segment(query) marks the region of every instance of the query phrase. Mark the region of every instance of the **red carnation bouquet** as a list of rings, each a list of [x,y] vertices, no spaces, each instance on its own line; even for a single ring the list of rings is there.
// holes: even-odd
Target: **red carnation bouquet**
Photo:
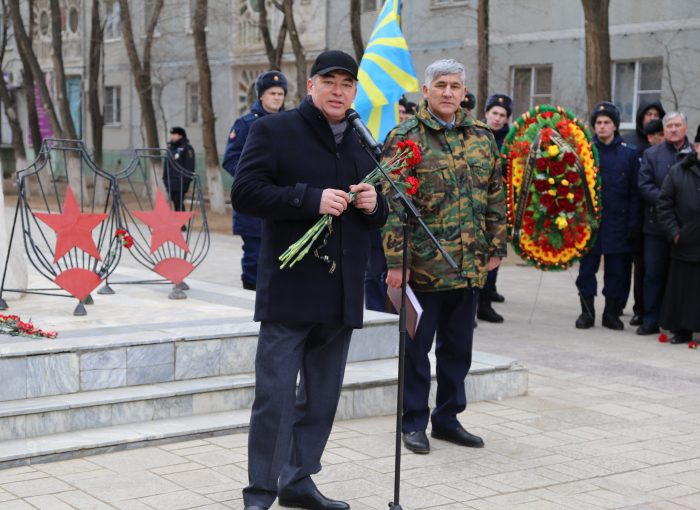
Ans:
[[[332,231],[333,216],[325,213],[301,238],[291,245],[279,258],[281,263],[279,268],[291,267],[305,257],[321,234],[325,232],[326,234],[323,240],[314,250],[314,255],[318,258],[331,265],[329,272],[334,272],[336,265],[327,255],[320,255],[318,250],[323,247]],[[361,182],[376,186],[382,181],[382,170],[387,174],[396,176],[405,169],[417,165],[421,160],[420,150],[415,142],[408,140],[397,142],[395,153],[389,161],[382,163],[381,168],[376,168],[365,177]],[[407,195],[413,195],[418,191],[419,182],[415,177],[410,176],[402,181],[396,181],[397,185],[402,188]],[[352,202],[355,198],[355,193],[350,192],[349,195]]]
[[[6,334],[12,336],[20,336],[34,338],[46,338],[51,339],[55,338],[58,334],[57,332],[49,331],[45,331],[35,327],[31,322],[22,321],[20,317],[16,315],[4,315],[0,314],[0,334]]]

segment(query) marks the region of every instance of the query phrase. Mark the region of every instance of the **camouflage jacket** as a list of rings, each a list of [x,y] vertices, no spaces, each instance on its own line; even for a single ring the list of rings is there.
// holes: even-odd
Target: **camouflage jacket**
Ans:
[[[461,110],[457,112],[454,129],[447,129],[434,119],[423,101],[415,117],[402,123],[388,134],[383,157],[387,161],[395,152],[397,142],[409,139],[417,143],[421,151],[422,160],[416,167],[403,171],[397,178],[404,179],[411,174],[419,180],[418,191],[412,198],[424,221],[457,264],[459,269],[451,269],[419,225],[412,221],[409,225],[411,235],[408,256],[411,286],[418,291],[438,291],[468,287],[484,287],[489,256],[504,257],[506,252],[505,198],[497,147],[490,129],[484,124],[471,118]],[[399,215],[391,214],[383,230],[383,241],[388,269],[401,267],[403,234]],[[392,204],[394,210],[399,206]]]

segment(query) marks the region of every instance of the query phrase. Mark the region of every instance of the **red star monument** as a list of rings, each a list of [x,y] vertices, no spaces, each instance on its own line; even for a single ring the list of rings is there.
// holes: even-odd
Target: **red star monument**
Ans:
[[[172,210],[159,188],[156,197],[155,208],[151,211],[134,211],[133,214],[152,229],[150,253],[154,253],[157,249],[168,241],[172,242],[188,253],[190,250],[182,234],[181,227],[185,225],[194,214],[194,212],[177,212]]]
[[[82,213],[74,197],[71,187],[67,186],[63,207],[63,211],[59,214],[41,213],[34,213],[36,217],[55,231],[57,235],[54,259],[54,264],[73,248],[79,248],[98,260],[101,260],[100,254],[92,237],[92,230],[110,215],[103,213]]]

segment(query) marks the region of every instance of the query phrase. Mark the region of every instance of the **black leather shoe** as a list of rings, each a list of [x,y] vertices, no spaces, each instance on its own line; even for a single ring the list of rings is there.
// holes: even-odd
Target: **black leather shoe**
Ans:
[[[411,451],[418,454],[426,454],[430,452],[430,447],[428,439],[424,431],[416,431],[414,432],[403,433],[402,438],[403,438],[403,442],[406,448]]]
[[[685,343],[686,344],[690,342],[692,338],[692,334],[686,333],[677,332],[674,336],[670,338],[669,342],[672,344],[681,344]]]
[[[256,284],[243,281],[242,284],[243,289],[248,290],[255,291],[256,289]]]
[[[481,438],[466,431],[462,426],[458,426],[457,428],[450,430],[437,429],[433,428],[431,433],[431,437],[443,440],[467,447],[480,448],[484,447],[484,442]]]
[[[637,328],[636,333],[638,335],[647,335],[658,334],[660,331],[658,327],[659,326],[647,326],[643,324]]]
[[[257,505],[246,505],[244,508],[244,510],[268,510],[268,507],[265,507]]]
[[[338,500],[333,500],[326,497],[317,490],[300,495],[279,496],[278,501],[279,505],[283,507],[295,507],[310,510],[348,510],[350,507],[346,502]]]
[[[634,314],[632,318],[630,319],[629,324],[632,326],[641,326],[643,323],[643,317],[639,314]]]
[[[505,297],[496,291],[493,291],[491,295],[491,301],[494,302],[498,303],[502,303],[505,301]]]
[[[490,305],[479,305],[477,312],[477,318],[484,321],[494,323],[504,323],[504,318],[493,309]]]

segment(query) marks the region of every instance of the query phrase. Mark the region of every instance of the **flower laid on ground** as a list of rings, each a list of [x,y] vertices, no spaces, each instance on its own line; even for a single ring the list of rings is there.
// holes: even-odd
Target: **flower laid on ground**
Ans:
[[[133,246],[134,242],[133,237],[124,229],[119,228],[115,232],[115,237],[119,238],[122,243],[122,246],[129,249]]]
[[[689,348],[692,349],[697,349],[700,347],[700,343],[697,341],[690,341],[688,345]]]
[[[658,340],[661,343],[668,343],[669,341],[669,339],[667,335],[663,333],[659,335]]]
[[[600,218],[600,185],[597,167],[597,152],[585,125],[570,112],[558,106],[538,105],[515,121],[504,142],[501,155],[507,174],[507,195],[509,233],[515,250],[523,259],[542,269],[564,270],[585,254],[594,241]]]
[[[6,334],[12,336],[20,336],[34,338],[47,338],[51,339],[56,337],[59,333],[51,331],[45,331],[35,327],[31,322],[23,322],[18,315],[4,315],[0,314],[0,334]]]
[[[325,214],[298,240],[290,246],[279,258],[281,263],[279,268],[292,267],[306,256],[316,241],[326,231],[325,239],[314,249],[315,256],[331,265],[329,272],[335,271],[335,263],[327,256],[319,256],[318,249],[324,246],[327,238],[332,232],[333,215]],[[382,171],[395,177],[399,175],[404,169],[417,165],[421,160],[421,152],[415,142],[408,140],[397,143],[396,151],[391,159],[387,162],[382,163],[382,168],[374,168],[361,182],[375,186],[379,184],[382,178]],[[395,181],[398,186],[402,188],[406,194],[413,195],[418,191],[419,182],[415,177],[410,176],[403,180]],[[355,193],[350,192],[349,195],[352,202],[355,197]]]

